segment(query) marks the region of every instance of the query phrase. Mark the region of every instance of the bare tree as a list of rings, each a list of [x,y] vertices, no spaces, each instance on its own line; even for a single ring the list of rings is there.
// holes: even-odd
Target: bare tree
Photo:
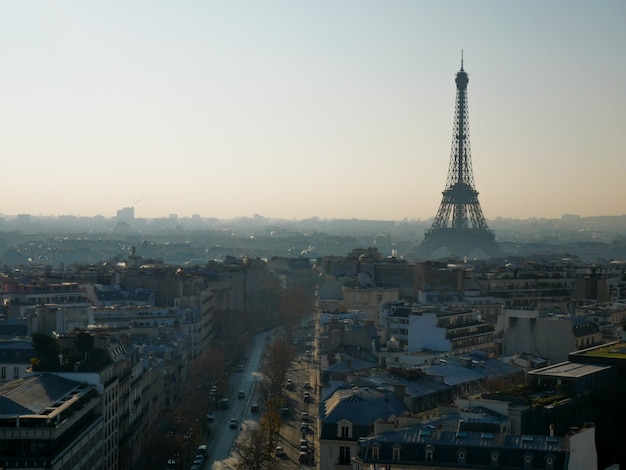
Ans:
[[[286,341],[281,339],[277,339],[269,344],[266,349],[262,370],[267,381],[267,391],[270,396],[280,394],[282,391],[287,372],[294,357],[294,352],[293,347]]]
[[[263,426],[251,421],[246,421],[243,426],[243,429],[237,440],[234,452],[237,458],[237,468],[241,470],[265,470],[273,468],[274,460],[270,450],[268,448],[268,432]]]
[[[311,313],[313,309],[313,298],[311,294],[302,287],[292,287],[285,291],[280,302],[280,314],[283,322],[289,331],[293,329],[305,316],[307,313]]]

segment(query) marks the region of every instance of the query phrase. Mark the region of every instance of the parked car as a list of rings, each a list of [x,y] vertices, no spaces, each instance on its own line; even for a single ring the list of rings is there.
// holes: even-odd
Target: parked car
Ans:
[[[239,391],[238,394],[238,399],[244,399],[245,397],[245,392],[243,391]]]
[[[259,411],[259,405],[257,403],[253,403],[251,406],[251,412],[253,412],[255,413]]]
[[[243,372],[244,369],[243,365],[238,365],[236,370],[238,371],[236,372]]]
[[[230,419],[229,423],[229,427],[233,429],[238,427],[238,420],[233,418],[234,419]]]
[[[279,457],[283,455],[284,454],[284,450],[282,446],[276,446],[275,448],[274,455],[277,457]]]

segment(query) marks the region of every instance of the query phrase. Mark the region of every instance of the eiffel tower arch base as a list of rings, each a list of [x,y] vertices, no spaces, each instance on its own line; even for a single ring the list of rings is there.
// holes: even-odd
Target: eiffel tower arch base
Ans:
[[[488,230],[468,228],[467,229],[453,228],[438,228],[427,231],[425,238],[418,249],[418,255],[423,259],[440,259],[454,257],[458,258],[479,259],[486,259],[501,256],[501,251],[495,239],[494,233]]]

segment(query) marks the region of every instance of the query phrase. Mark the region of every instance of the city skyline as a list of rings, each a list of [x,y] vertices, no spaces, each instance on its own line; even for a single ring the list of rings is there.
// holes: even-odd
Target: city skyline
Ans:
[[[2,214],[113,216],[119,208],[135,206],[135,217],[156,218],[172,213],[225,219],[260,214],[268,218],[303,219],[313,217],[376,220],[426,220],[435,216],[446,181],[451,146],[455,93],[454,78],[464,49],[464,67],[469,76],[468,97],[470,142],[476,187],[485,218],[558,218],[567,213],[585,216],[625,214],[626,185],[622,182],[626,167],[621,136],[626,125],[626,63],[620,59],[626,51],[626,4],[619,1],[591,2],[557,0],[532,8],[527,3],[402,1],[391,4],[370,1],[308,4],[281,1],[200,3],[151,2],[88,4],[66,1],[38,4],[36,9],[18,2],[4,5],[0,31],[4,70],[0,79],[2,107],[0,113],[0,150],[5,162]]]

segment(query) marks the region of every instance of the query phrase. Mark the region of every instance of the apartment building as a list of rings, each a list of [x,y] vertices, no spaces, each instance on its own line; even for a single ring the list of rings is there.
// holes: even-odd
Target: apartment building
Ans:
[[[4,384],[0,388],[0,467],[7,470],[14,470],[26,468],[60,470],[108,470],[117,466],[109,466],[112,461],[107,459],[107,448],[110,444],[106,438],[106,424],[103,412],[102,396],[96,385],[47,373],[40,373]]]
[[[448,469],[505,468],[513,470],[527,470],[540,468],[547,470],[563,469],[568,470],[593,470],[598,468],[595,441],[595,427],[591,423],[564,436],[542,435],[517,435],[495,430],[493,424],[483,419],[470,422],[458,420],[457,429],[447,430],[437,421],[407,429],[391,431],[365,438],[361,442],[357,454],[352,460],[352,469],[359,470],[378,468],[393,470],[419,469],[438,470]]]
[[[482,320],[473,309],[429,306],[409,306],[397,303],[390,303],[382,307],[379,323],[382,327],[382,342],[394,338],[400,342],[400,348],[410,353],[426,350],[444,352],[452,356],[465,354],[472,351],[484,351],[491,356],[495,354],[494,333],[495,327],[491,324]]]

